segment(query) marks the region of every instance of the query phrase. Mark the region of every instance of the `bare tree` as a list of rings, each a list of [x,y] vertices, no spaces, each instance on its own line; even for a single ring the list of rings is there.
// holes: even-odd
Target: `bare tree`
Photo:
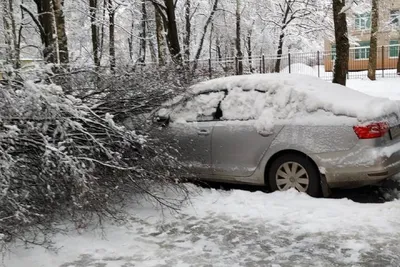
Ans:
[[[109,52],[110,68],[112,72],[114,72],[116,67],[115,47],[115,10],[113,2],[113,0],[109,0],[108,3],[109,26]]]
[[[14,13],[14,6],[12,0],[4,0],[2,3],[3,18],[4,38],[6,46],[6,61],[11,64],[16,68],[20,67],[19,50],[20,52],[19,42],[17,36],[17,28]]]
[[[243,53],[241,47],[241,0],[236,0],[236,42],[235,40],[236,48],[236,54],[238,62],[237,70],[237,74],[240,75],[244,74],[243,73]]]
[[[67,37],[65,27],[65,20],[63,10],[64,4],[64,0],[53,0],[54,17],[56,26],[57,39],[58,51],[59,55],[58,56],[60,63],[64,64],[68,64],[69,62],[68,37],[67,39]]]
[[[142,15],[141,24],[140,43],[139,60],[139,61],[143,63],[147,60],[146,59],[147,37],[147,31],[146,33],[147,27],[147,16],[146,1],[144,0],[142,0],[141,5],[141,11]]]
[[[398,21],[397,22],[397,29],[398,37],[399,35],[398,41],[400,41],[400,12],[399,12],[396,17],[394,22]],[[400,75],[400,47],[399,45],[397,49],[398,53],[397,70],[397,75]],[[398,42],[399,43],[400,45],[400,42]]]
[[[377,36],[379,28],[378,24],[379,18],[379,12],[378,1],[376,0],[372,0],[372,8],[371,13],[372,19],[370,45],[370,51],[368,69],[368,78],[371,80],[376,80],[377,57]]]
[[[203,33],[200,40],[200,43],[195,56],[195,60],[193,68],[193,72],[197,67],[197,62],[200,58],[203,46],[208,28],[210,24],[211,23],[218,6],[218,0],[215,0],[211,10],[210,14],[207,19],[203,28]]]
[[[158,12],[161,16],[163,21],[164,27],[167,31],[167,42],[169,50],[172,60],[176,63],[180,65],[182,64],[182,57],[177,25],[176,20],[175,8],[175,4],[174,0],[164,0],[164,4],[162,4],[156,0],[151,0]]]
[[[55,32],[54,25],[55,25],[54,20],[52,2],[51,0],[34,0],[36,4],[37,8],[38,16],[38,21],[29,9],[22,7],[32,18],[36,23],[40,31],[42,43],[44,46],[43,51],[43,55],[46,62],[51,63],[57,63],[56,46]]]
[[[99,57],[99,61],[101,62],[103,55],[104,49],[104,43],[106,28],[105,30],[106,23],[101,23],[100,34],[100,38]],[[104,22],[105,22],[106,18],[106,12],[108,8],[108,0],[103,0],[101,21]]]
[[[220,38],[218,35],[216,38],[216,51],[218,60],[221,61],[222,59],[221,44]]]
[[[182,58],[180,45],[179,40],[177,27],[175,13],[175,7],[174,0],[165,0],[166,11],[167,17],[167,21],[168,21],[167,25],[168,33],[167,31],[168,42],[170,50],[173,60],[178,63],[181,64],[182,62]]]
[[[12,31],[11,27],[10,16],[10,11],[8,3],[4,0],[2,3],[3,22],[4,34],[4,38],[6,46],[6,62],[10,64],[13,60],[13,55],[12,50],[13,52],[11,32]]]
[[[68,42],[65,27],[65,20],[63,12],[63,0],[34,0],[37,6],[38,18],[25,6],[21,4],[21,10],[27,13],[32,19],[38,28],[40,33],[41,40],[44,47],[43,50],[43,55],[46,62],[51,63],[62,63],[67,64],[69,61]]]
[[[93,58],[95,66],[99,67],[100,65],[99,52],[99,28],[96,20],[97,18],[98,0],[89,0],[90,13],[91,29],[91,37],[93,53]]]
[[[347,13],[343,12],[346,7],[344,0],[333,0],[333,12],[335,33],[336,47],[336,58],[334,68],[333,79],[333,83],[337,83],[339,84],[346,85],[346,76],[348,71],[349,51],[350,46],[349,44],[347,24],[346,18],[346,14]]]
[[[184,50],[185,60],[188,61],[190,60],[190,49],[191,29],[191,0],[186,0],[185,7],[185,29],[186,31],[184,41]]]
[[[400,75],[400,51],[399,52],[397,66],[397,74]],[[400,47],[399,48],[398,50],[400,50]]]
[[[166,56],[166,48],[164,36],[163,31],[164,33],[164,27],[165,23],[163,23],[163,17],[161,12],[159,8],[155,8],[155,16],[156,28],[156,32],[158,56],[158,60],[160,65],[164,65]]]
[[[288,15],[292,12],[292,6],[294,1],[288,0],[290,1],[285,1],[285,7],[287,8],[281,9],[285,11],[284,12],[282,24],[281,28],[281,32],[279,36],[278,47],[277,54],[277,58],[274,70],[276,73],[280,72],[281,59],[283,51],[283,48],[285,33],[284,31],[291,21],[295,19],[293,12],[291,16]]]
[[[280,72],[281,62],[281,57],[282,57],[287,28],[293,24],[295,24],[297,28],[310,28],[314,27],[315,21],[314,23],[315,18],[311,18],[314,12],[316,12],[316,7],[314,2],[307,0],[285,0],[284,3],[280,3],[278,8],[282,20],[279,24],[279,31],[277,55],[277,58],[274,69],[275,72]]]
[[[249,65],[251,73],[252,72],[254,71],[253,67],[252,56],[252,37],[254,21],[253,19],[253,23],[252,25],[249,29],[247,35],[246,50],[247,50]]]

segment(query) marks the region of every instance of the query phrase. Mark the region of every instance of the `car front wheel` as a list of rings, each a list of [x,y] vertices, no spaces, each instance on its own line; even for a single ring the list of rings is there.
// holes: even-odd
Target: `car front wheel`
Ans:
[[[320,175],[318,170],[313,163],[308,157],[301,155],[283,155],[275,160],[271,165],[268,177],[269,186],[272,191],[284,191],[293,188],[300,192],[304,192],[313,197],[319,197],[321,194]]]

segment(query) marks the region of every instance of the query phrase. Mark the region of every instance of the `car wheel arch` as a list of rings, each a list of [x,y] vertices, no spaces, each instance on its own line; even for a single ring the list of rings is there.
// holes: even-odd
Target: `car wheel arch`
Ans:
[[[290,149],[285,149],[287,150],[282,150],[277,152],[269,158],[266,165],[265,164],[264,175],[264,182],[265,186],[269,187],[268,182],[268,173],[273,162],[277,159],[284,155],[298,155],[306,157],[311,161],[314,166],[318,171],[319,173],[319,168],[315,161],[309,156],[306,154],[298,150]]]

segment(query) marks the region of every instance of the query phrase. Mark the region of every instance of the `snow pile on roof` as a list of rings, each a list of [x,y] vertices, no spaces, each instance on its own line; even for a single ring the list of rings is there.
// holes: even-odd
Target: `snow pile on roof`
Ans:
[[[191,87],[190,92],[195,94],[225,90],[230,92],[221,105],[225,119],[240,119],[246,111],[260,114],[253,119],[267,120],[270,125],[272,120],[279,121],[288,121],[302,123],[330,123],[334,122],[343,124],[376,120],[381,117],[400,113],[400,102],[383,98],[373,97],[340,85],[329,83],[314,77],[296,74],[258,74],[254,75],[235,76],[216,79],[200,83]],[[230,97],[234,98],[235,94],[243,94],[239,101],[230,101]]]
[[[224,92],[213,92],[209,94],[204,94],[196,96],[192,99],[184,104],[181,108],[175,112],[171,114],[171,119],[176,122],[180,122],[193,121],[199,120],[199,117],[211,117],[210,119],[212,120],[213,113],[216,109],[221,100],[224,98],[225,94]],[[165,109],[161,109],[161,115],[164,111],[165,114]]]
[[[255,119],[259,117],[263,110],[266,105],[265,93],[263,93],[256,91],[243,92],[241,88],[237,87],[232,89],[229,93],[224,99],[221,103],[221,109],[223,112],[223,119],[230,120],[245,120],[249,118]]]

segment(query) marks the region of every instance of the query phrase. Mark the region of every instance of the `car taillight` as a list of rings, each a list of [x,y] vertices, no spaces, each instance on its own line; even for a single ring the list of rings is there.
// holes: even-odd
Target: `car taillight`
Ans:
[[[355,132],[359,139],[371,139],[378,138],[383,136],[388,132],[389,128],[389,126],[387,122],[375,122],[377,123],[372,123],[367,125],[355,126],[353,128]]]

